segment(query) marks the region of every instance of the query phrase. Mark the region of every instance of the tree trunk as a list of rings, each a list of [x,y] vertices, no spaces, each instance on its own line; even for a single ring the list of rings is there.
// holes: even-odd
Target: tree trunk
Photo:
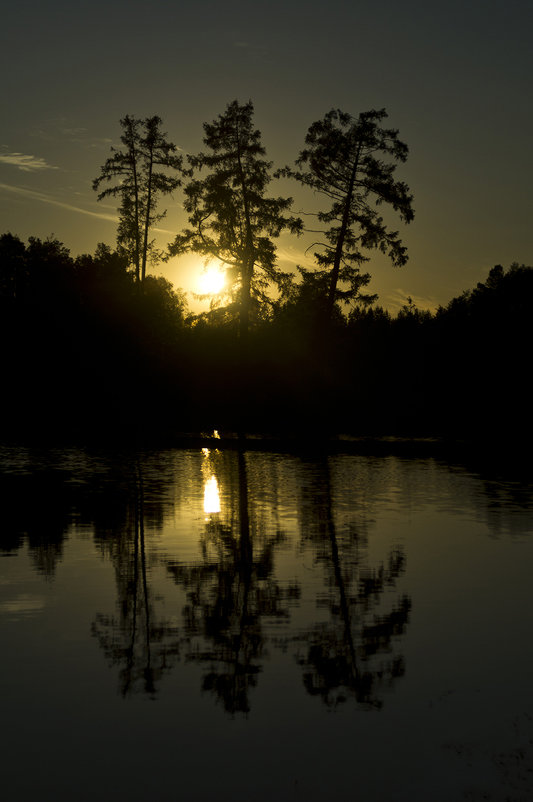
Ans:
[[[147,198],[147,205],[144,226],[143,248],[142,255],[142,266],[141,281],[144,282],[146,273],[148,237],[150,218],[152,187],[153,157],[153,148],[150,146],[149,156],[148,175]]]
[[[139,191],[137,167],[137,152],[135,146],[135,132],[134,121],[130,121],[129,125],[130,145],[130,152],[131,166],[134,188],[134,229],[135,255],[135,275],[137,283],[140,279],[140,232],[139,209]]]
[[[241,145],[237,128],[237,139],[236,143],[238,168],[241,187],[243,195],[243,201],[245,221],[245,255],[242,267],[241,306],[240,312],[239,329],[240,338],[243,343],[247,341],[249,322],[251,295],[251,286],[254,264],[254,256],[253,237],[247,187],[241,159]]]
[[[348,227],[350,211],[359,161],[361,148],[361,144],[358,144],[354,162],[351,173],[349,186],[347,191],[340,233],[337,240],[333,265],[330,276],[329,289],[325,310],[327,323],[331,322],[335,300],[335,294],[338,282],[342,257],[346,235]]]
[[[344,626],[344,643],[347,651],[347,655],[353,686],[357,687],[359,676],[355,646],[352,631],[352,625],[348,600],[342,571],[331,499],[331,484],[329,466],[326,458],[324,469],[324,479],[327,490],[327,530],[330,541],[331,551],[331,559],[334,571],[335,583],[339,592],[339,607]]]
[[[250,305],[251,295],[251,276],[253,269],[248,262],[244,262],[242,269],[242,276],[241,299],[239,319],[239,334],[240,338],[243,343],[247,342],[249,326]]]

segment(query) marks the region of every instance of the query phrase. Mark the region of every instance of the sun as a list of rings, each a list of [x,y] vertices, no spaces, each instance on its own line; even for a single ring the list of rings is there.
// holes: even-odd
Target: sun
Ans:
[[[207,265],[199,276],[197,282],[199,290],[199,294],[206,295],[214,295],[220,293],[224,288],[226,281],[224,270],[217,266]]]

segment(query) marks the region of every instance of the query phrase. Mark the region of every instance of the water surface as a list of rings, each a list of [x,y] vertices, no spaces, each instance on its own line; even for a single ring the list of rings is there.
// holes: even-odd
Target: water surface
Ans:
[[[2,787],[8,800],[309,800],[343,799],[453,802],[463,800],[528,800],[533,798],[533,582],[533,493],[530,485],[495,478],[433,460],[341,454],[317,457],[255,451],[191,449],[131,453],[3,448],[0,452],[2,512],[0,551],[0,613],[2,713]]]

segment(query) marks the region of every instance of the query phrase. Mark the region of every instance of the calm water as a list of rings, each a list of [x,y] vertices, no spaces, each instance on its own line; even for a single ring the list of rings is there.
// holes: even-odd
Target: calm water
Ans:
[[[433,802],[533,800],[533,487],[499,480],[435,461],[346,455],[312,458],[283,454],[204,449],[118,454],[16,450],[0,448],[2,523],[0,544],[1,732],[0,760],[3,798],[7,800],[231,800],[235,802],[274,800],[339,800]]]

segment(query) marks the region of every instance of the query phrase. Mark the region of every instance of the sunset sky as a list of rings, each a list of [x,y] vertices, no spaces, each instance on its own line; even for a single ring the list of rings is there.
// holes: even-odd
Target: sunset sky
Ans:
[[[415,221],[407,228],[397,221],[411,258],[406,266],[396,270],[383,257],[373,257],[368,267],[374,278],[369,289],[379,293],[381,304],[394,311],[410,294],[421,307],[433,308],[485,278],[493,264],[533,263],[532,174],[533,4],[524,0],[450,0],[446,3],[416,0],[302,2],[298,0],[203,2],[159,0],[77,0],[21,0],[4,8],[0,33],[2,68],[2,124],[0,130],[0,233],[59,238],[75,254],[94,251],[98,242],[115,243],[116,208],[111,202],[98,203],[91,186],[113,143],[119,145],[120,117],[160,115],[169,137],[185,154],[202,150],[202,122],[214,120],[233,99],[252,100],[268,157],[277,166],[292,163],[302,146],[308,126],[334,106],[352,114],[385,107],[389,113],[388,126],[397,128],[410,150],[409,160],[397,170],[414,194]],[[194,289],[200,261],[188,257],[156,268],[183,289]],[[158,242],[164,247],[185,222],[179,190],[173,199],[163,201],[168,210]],[[312,264],[312,257],[304,255],[305,240],[286,237],[279,241],[280,265]],[[315,202],[295,185],[272,183],[272,194],[293,194],[295,213]]]

